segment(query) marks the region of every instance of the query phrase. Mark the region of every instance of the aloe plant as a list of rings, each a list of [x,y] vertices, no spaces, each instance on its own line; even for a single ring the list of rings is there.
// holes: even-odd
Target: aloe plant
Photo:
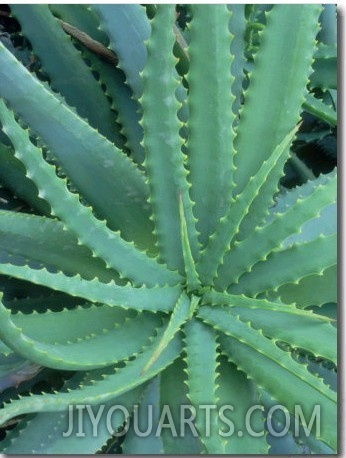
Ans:
[[[334,308],[336,297],[335,171],[288,191],[279,185],[299,124],[301,110],[307,96],[322,8],[317,5],[274,5],[266,15],[246,90],[244,84],[246,18],[243,5],[190,5],[188,33],[180,29],[173,4],[146,8],[138,5],[15,5],[11,7],[40,64],[37,77],[0,43],[0,102],[2,181],[29,205],[31,212],[0,210],[2,301],[0,308],[0,380],[6,388],[9,380],[31,379],[40,367],[63,380],[40,393],[35,387],[43,372],[13,390],[2,392],[1,424],[10,425],[0,447],[3,453],[90,453],[120,450],[126,453],[275,453],[277,445],[283,453],[334,453],[336,449],[336,333]],[[126,435],[114,434],[124,426],[124,412],[113,408],[118,405],[142,419],[141,431],[151,424],[147,414],[152,407],[152,430],[140,438],[132,424]],[[279,407],[292,424],[286,435],[277,438],[270,425],[280,428],[283,421],[274,405]],[[73,411],[76,430],[66,435]],[[308,422],[319,405],[321,417]],[[251,412],[251,428],[244,425]]]

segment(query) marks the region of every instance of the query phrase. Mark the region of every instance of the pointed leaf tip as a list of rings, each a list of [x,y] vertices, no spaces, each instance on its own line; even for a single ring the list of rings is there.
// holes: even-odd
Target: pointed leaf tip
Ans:
[[[180,224],[181,240],[183,256],[185,268],[187,288],[188,292],[194,291],[200,288],[200,282],[195,266],[195,262],[192,253],[189,240],[189,236],[186,222],[183,202],[180,190],[178,195],[179,203],[179,210]]]

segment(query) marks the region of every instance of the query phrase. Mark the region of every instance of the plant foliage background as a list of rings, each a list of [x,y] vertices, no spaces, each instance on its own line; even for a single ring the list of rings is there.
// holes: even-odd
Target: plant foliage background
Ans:
[[[148,5],[1,5],[0,56],[0,287],[2,294],[0,309],[0,417],[3,453],[229,453],[336,453],[336,113],[337,107],[336,54],[336,11],[334,5]],[[179,404],[196,406],[198,436],[175,437],[165,428],[160,436],[137,437],[132,429],[122,438],[111,437],[105,423],[105,411],[116,403],[127,407],[130,412],[139,404],[144,426],[147,405],[153,405],[157,423],[163,405],[171,406],[174,422],[179,432]],[[321,405],[321,437],[313,428],[308,438],[301,423],[299,438],[292,429],[282,438],[270,434],[264,416],[274,404],[283,404],[293,420],[294,405],[300,404],[307,418],[316,404]],[[234,405],[233,421],[236,431],[243,430],[246,410],[257,403],[264,408],[253,415],[253,430],[266,430],[262,437],[248,435],[224,437],[217,432],[225,426],[214,416],[209,437],[198,405]],[[85,418],[86,437],[62,436],[67,427],[69,404],[106,405],[97,437],[92,437],[92,423]],[[114,431],[123,428],[123,416],[113,415]],[[283,420],[277,411],[271,422],[280,430]]]

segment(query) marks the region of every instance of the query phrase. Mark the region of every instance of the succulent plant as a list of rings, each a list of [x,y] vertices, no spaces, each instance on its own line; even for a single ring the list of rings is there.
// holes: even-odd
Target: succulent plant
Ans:
[[[125,453],[269,453],[279,444],[281,453],[333,453],[336,448],[336,331],[335,322],[336,283],[335,170],[289,191],[279,185],[297,131],[303,103],[315,96],[308,91],[322,7],[315,5],[275,5],[265,14],[247,83],[244,79],[246,22],[243,5],[190,5],[188,31],[179,28],[175,6],[104,5],[13,5],[11,9],[33,49],[38,69],[28,68],[0,43],[1,181],[34,210],[24,212],[0,210],[0,268],[3,296],[0,312],[0,379],[25,380],[41,366],[63,381],[45,392],[34,391],[34,382],[45,377],[39,373],[26,388],[2,392],[1,424],[15,420],[16,426],[7,431],[1,450],[5,453],[90,453],[121,450]],[[132,425],[125,435],[113,434],[124,426],[124,414],[114,406],[123,406],[132,416],[142,418],[142,430],[152,425],[150,433],[140,435]],[[279,438],[271,426],[278,427],[291,418],[291,429]],[[76,430],[66,435],[72,405]],[[319,99],[320,112],[330,109]],[[313,421],[316,406],[320,406],[320,416]]]

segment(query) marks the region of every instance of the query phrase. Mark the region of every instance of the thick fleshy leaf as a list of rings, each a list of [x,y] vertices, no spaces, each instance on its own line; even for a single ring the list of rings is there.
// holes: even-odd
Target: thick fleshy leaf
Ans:
[[[143,370],[144,374],[148,370],[150,366],[154,363],[162,352],[167,346],[168,344],[179,331],[184,323],[188,320],[190,314],[191,304],[190,299],[184,291],[180,296],[174,308],[164,333],[161,339],[158,343],[157,347],[154,348],[152,356],[149,361],[147,365]]]
[[[286,209],[284,202],[280,202],[279,209],[275,208],[275,213],[267,224],[261,227],[257,227],[250,237],[235,244],[230,251],[226,253],[223,263],[218,272],[219,279],[217,284],[222,287],[226,287],[232,283],[235,283],[243,273],[251,270],[255,263],[266,258],[272,250],[277,250],[279,246],[284,247],[292,240],[299,241],[303,235],[311,227],[320,233],[324,233],[323,228],[331,224],[329,215],[323,218],[324,226],[321,220],[316,219],[319,215],[322,209],[327,211],[327,206],[335,202],[337,192],[336,185],[337,187],[336,175],[334,174],[325,179],[321,184],[321,180],[313,181],[303,185],[301,193],[305,198],[298,198],[294,201],[294,205],[289,205],[290,200],[289,197],[292,197],[291,202],[295,198],[289,193],[281,199],[286,202]],[[294,197],[299,191],[294,191]]]
[[[107,219],[108,224],[114,229],[121,229],[123,236],[129,240],[136,241],[139,246],[148,246],[152,240],[152,227],[148,218],[150,214],[149,207],[147,203],[148,191],[144,176],[125,155],[104,137],[73,112],[73,110],[63,103],[38,80],[33,77],[0,42],[0,63],[2,70],[2,84],[0,88],[0,95],[6,99],[21,117],[40,137],[49,148],[73,183],[84,197],[101,217]],[[24,82],[18,85],[16,81]]]
[[[152,22],[152,31],[150,43],[147,50],[147,61],[143,73],[144,93],[140,100],[143,111],[143,117],[141,121],[144,131],[143,144],[146,152],[145,165],[147,172],[150,191],[150,200],[153,210],[152,218],[155,224],[155,232],[157,236],[160,257],[170,269],[184,272],[184,267],[180,236],[179,209],[179,195],[183,201],[185,214],[190,237],[192,253],[197,257],[197,237],[192,212],[192,204],[188,192],[187,173],[184,167],[184,157],[181,150],[182,140],[179,135],[180,123],[177,116],[179,105],[175,92],[179,84],[176,77],[175,60],[173,49],[175,38],[173,31],[173,24],[175,16],[175,11],[172,5],[159,5],[155,17]],[[171,29],[171,33],[166,32]]]
[[[1,319],[0,330],[0,338],[17,354],[42,366],[68,370],[88,370],[108,366],[138,353],[154,336],[161,320],[148,315],[141,315],[135,319],[119,320],[119,316],[115,315],[118,320],[110,326],[105,327],[100,330],[96,328],[88,334],[80,334],[75,341],[68,341],[52,342],[46,338],[42,341],[38,340],[36,334],[31,337],[27,334],[26,329],[17,327],[11,316],[10,311],[0,304],[0,315]],[[116,341],[116,347],[113,346]]]
[[[50,206],[46,201],[38,196],[39,192],[34,182],[27,177],[25,168],[21,162],[14,155],[13,149],[2,143],[0,143],[0,159],[1,163],[0,172],[0,179],[3,184],[14,193],[14,195],[24,200],[34,209],[45,215],[50,215]]]
[[[251,205],[253,201],[260,192],[268,177],[280,166],[280,158],[288,156],[289,146],[298,128],[296,127],[286,135],[274,150],[266,162],[264,162],[258,172],[250,178],[242,193],[238,195],[236,199],[232,200],[225,216],[221,218],[216,230],[210,238],[207,246],[203,252],[197,268],[203,280],[206,284],[210,284],[216,275],[218,268],[223,261],[225,254],[229,251],[231,243],[239,231],[239,228],[243,219],[248,213]]]
[[[237,283],[230,286],[229,291],[234,294],[241,293],[251,296],[258,294],[267,290],[276,290],[283,285],[300,281],[301,279],[310,275],[322,273],[325,269],[335,265],[337,254],[337,236],[334,234],[329,236],[321,235],[311,241],[293,244],[285,249],[279,249],[272,252],[265,261],[258,262],[249,273],[242,275]],[[316,252],[320,253],[318,257],[314,256]]]
[[[209,237],[217,228],[219,219],[226,213],[232,193],[232,147],[234,136],[232,126],[235,116],[232,112],[232,106],[234,99],[231,90],[232,83],[234,79],[231,74],[231,56],[230,52],[232,37],[228,30],[230,15],[226,5],[192,5],[192,21],[190,27],[191,40],[188,49],[190,61],[190,66],[187,78],[189,86],[188,102],[190,117],[188,125],[188,157],[189,179],[191,186],[190,195],[195,204],[193,209],[197,222],[197,228],[201,245],[205,247]],[[208,58],[208,65],[204,65],[206,54]],[[204,71],[199,71],[203,65]]]
[[[208,453],[224,453],[225,449],[225,440],[219,433],[219,427],[218,414],[216,409],[217,405],[217,390],[219,383],[219,364],[217,360],[218,354],[214,330],[194,318],[184,326],[186,348],[185,346],[186,356],[185,360],[187,367],[186,369],[187,377],[186,383],[188,388],[188,397],[194,410],[196,417],[195,423],[200,435],[201,441],[205,446]]]
[[[222,434],[226,441],[225,448],[225,454],[242,455],[246,450],[246,454],[266,454],[268,451],[268,446],[264,432],[264,421],[260,408],[253,409],[254,406],[258,406],[260,402],[257,388],[255,383],[247,378],[245,373],[241,371],[233,364],[227,361],[223,356],[220,363],[220,370],[219,385],[217,389],[219,412],[222,427],[221,428]],[[249,411],[251,414],[251,422],[246,425],[246,419],[250,418]],[[255,435],[251,433],[255,431]]]
[[[47,267],[55,269],[71,274],[75,274],[79,273],[83,278],[90,279],[97,277],[100,281],[107,282],[120,278],[117,272],[111,269],[107,269],[105,263],[100,259],[93,257],[91,251],[87,248],[79,244],[75,234],[65,230],[63,224],[57,220],[27,214],[12,212],[0,211],[0,249],[11,255],[18,255],[29,261],[36,261]]]
[[[93,407],[88,406],[88,410],[84,410],[82,419],[77,409],[58,412],[47,412],[28,417],[21,421],[17,427],[7,433],[5,441],[1,442],[0,451],[7,454],[28,454],[30,445],[31,454],[65,454],[68,449],[70,453],[81,454],[87,454],[99,452],[104,444],[108,441],[114,431],[121,430],[126,419],[124,413],[132,411],[134,404],[138,403],[143,390],[142,386],[132,390],[118,398]],[[95,376],[95,371],[78,373],[65,383],[63,390],[76,390],[81,383],[91,383]],[[115,410],[113,406],[120,404],[124,410]]]
[[[52,89],[63,95],[68,105],[75,108],[80,116],[87,119],[89,123],[101,133],[115,143],[118,147],[122,147],[123,142],[108,100],[101,87],[93,76],[91,71],[83,61],[81,56],[50,11],[48,5],[18,5],[12,4],[11,11],[20,22],[23,33],[29,40],[39,58],[44,71],[49,75]],[[98,105],[98,111],[93,108]]]
[[[89,281],[82,279],[78,274],[74,277],[69,277],[61,273],[51,273],[44,269],[38,270],[33,269],[27,266],[16,266],[9,264],[0,264],[0,273],[22,279],[60,291],[65,292],[73,296],[82,297],[90,302],[101,303],[105,303],[111,306],[141,310],[162,311],[168,312],[172,310],[175,303],[181,292],[181,286],[164,288],[165,294],[164,302],[162,299],[162,289],[158,287],[154,288],[134,288],[128,284],[125,286],[120,286],[112,282],[105,284],[95,280]]]
[[[294,361],[289,354],[277,347],[273,341],[265,337],[262,332],[253,329],[249,323],[244,323],[235,316],[229,316],[225,310],[206,307],[199,308],[199,317],[204,321],[210,324],[226,335],[220,336],[220,342],[225,352],[233,362],[259,385],[269,392],[276,399],[292,414],[296,414],[295,406],[299,405],[306,418],[318,404],[322,410],[320,418],[321,424],[320,435],[322,440],[332,447],[336,447],[336,430],[334,425],[336,420],[336,394],[325,385],[322,380],[314,376],[302,365]],[[311,427],[316,429],[316,422]],[[293,393],[291,386],[296,387]]]
[[[162,428],[161,436],[163,445],[163,452],[166,454],[190,454],[195,455],[205,453],[205,449],[201,442],[195,425],[193,420],[194,416],[190,408],[190,402],[187,396],[188,392],[188,388],[186,382],[187,377],[186,370],[186,364],[181,357],[163,371],[161,375],[160,394],[160,405],[162,410],[165,406],[169,406],[172,417],[171,427]]]
[[[121,447],[123,453],[127,455],[144,454],[157,455],[162,453],[162,442],[160,432],[160,389],[160,376],[157,376],[146,386],[142,393],[140,403],[135,406],[128,430]]]
[[[32,395],[13,401],[5,406],[2,410],[2,415],[1,419],[2,423],[15,416],[32,412],[49,412],[53,411],[60,412],[65,411],[70,405],[85,404],[95,405],[107,402],[133,389],[152,378],[170,364],[178,357],[182,350],[181,336],[177,336],[170,343],[157,360],[144,375],[140,374],[151,356],[152,350],[148,346],[136,359],[126,363],[125,367],[112,369],[100,374],[94,379],[92,384],[81,385],[78,390],[53,394]],[[160,332],[156,339],[160,339],[163,332]]]
[[[269,296],[279,297],[284,303],[294,303],[298,306],[303,308],[315,305],[320,306],[329,302],[337,302],[338,296],[337,279],[338,281],[338,272],[337,265],[334,265],[324,270],[322,274],[309,275],[303,278],[297,283],[292,283],[286,284],[281,287],[275,292],[268,292]]]
[[[312,56],[315,50],[315,40],[318,30],[318,20],[321,10],[321,5],[294,5],[276,4],[266,15],[266,26],[260,34],[260,44],[259,49],[255,56],[253,68],[249,75],[249,87],[244,93],[244,105],[241,111],[241,121],[237,129],[237,136],[235,142],[235,148],[237,152],[234,159],[236,169],[234,173],[235,194],[240,194],[249,180],[258,170],[287,132],[291,130],[298,120],[304,98],[313,60]],[[278,182],[283,173],[285,159],[281,164],[281,170],[273,178],[268,177],[261,191],[252,203],[249,214],[243,219],[237,239],[241,240],[250,235],[255,227],[263,222],[273,201],[273,197],[278,189]],[[286,62],[293,62],[290,66]],[[291,40],[286,39],[290,36]]]
[[[177,274],[169,271],[163,266],[158,264],[155,259],[136,249],[133,243],[127,242],[120,236],[119,232],[115,232],[108,228],[104,221],[99,220],[93,216],[92,208],[80,205],[79,196],[68,191],[65,182],[56,176],[54,167],[47,163],[42,156],[42,152],[29,141],[28,133],[22,129],[15,119],[13,114],[7,108],[3,101],[1,101],[0,110],[0,118],[3,124],[3,128],[12,141],[16,149],[16,155],[25,165],[30,176],[34,178],[40,192],[50,204],[54,213],[64,221],[65,225],[77,235],[79,240],[91,248],[93,252],[101,257],[111,266],[120,272],[124,276],[130,276],[126,269],[138,272],[138,268],[141,261],[146,266],[142,272],[144,276],[153,277],[149,274],[151,269],[157,272],[151,272],[159,283],[161,274],[165,277],[177,276]],[[164,282],[169,282],[168,277]]]

